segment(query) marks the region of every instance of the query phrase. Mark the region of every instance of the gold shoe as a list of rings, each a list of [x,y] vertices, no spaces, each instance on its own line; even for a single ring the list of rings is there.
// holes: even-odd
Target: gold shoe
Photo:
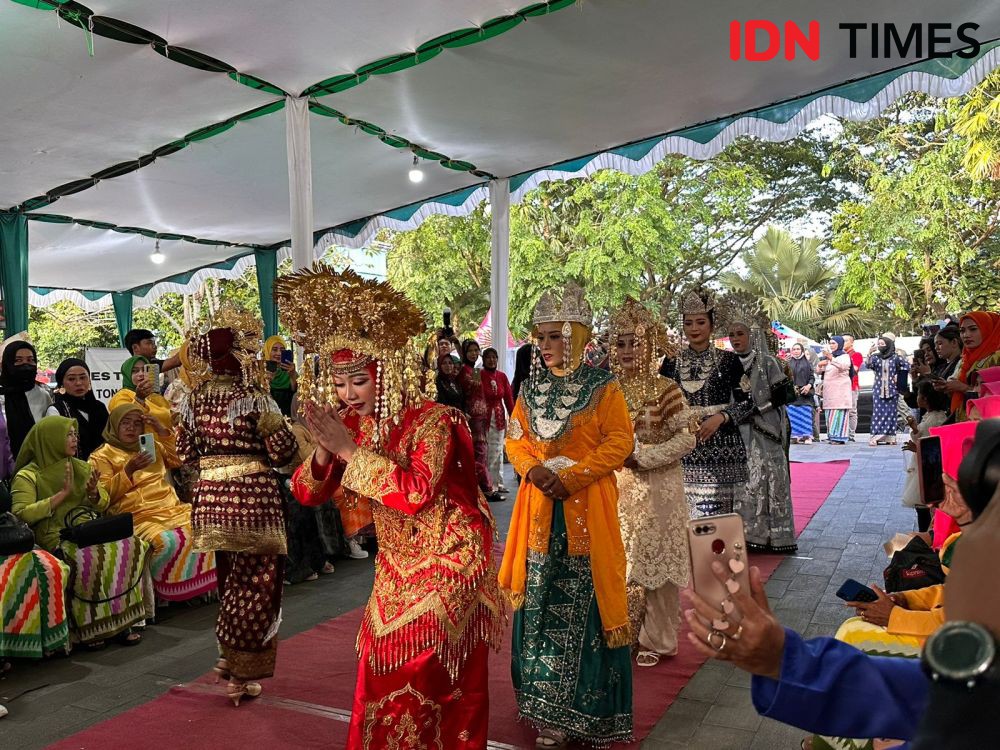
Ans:
[[[229,680],[230,676],[230,667],[227,660],[223,658],[219,658],[213,668],[213,672],[216,674],[215,681],[216,685],[221,679]]]
[[[260,696],[262,692],[262,686],[256,682],[239,682],[229,681],[227,688],[227,694],[229,699],[233,701],[234,706],[238,707],[242,698],[255,698]]]

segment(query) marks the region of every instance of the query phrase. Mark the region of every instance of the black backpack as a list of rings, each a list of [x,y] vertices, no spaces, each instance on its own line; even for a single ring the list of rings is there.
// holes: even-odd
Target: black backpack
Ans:
[[[895,552],[883,573],[886,592],[891,593],[918,589],[937,584],[944,583],[946,577],[938,556],[920,536],[914,536],[904,548]]]

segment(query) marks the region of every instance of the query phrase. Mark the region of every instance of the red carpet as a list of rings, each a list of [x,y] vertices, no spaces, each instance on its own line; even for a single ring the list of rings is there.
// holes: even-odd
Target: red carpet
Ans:
[[[213,685],[209,675],[189,684],[174,687],[165,695],[50,746],[57,750],[85,750],[123,746],[132,750],[154,750],[179,745],[192,750],[248,745],[273,750],[284,748],[340,748],[345,743],[356,669],[354,645],[361,609],[317,626],[280,643],[277,677],[266,681],[264,696],[237,710],[224,699],[224,685]],[[690,649],[682,632],[680,654],[652,669],[634,669],[635,743],[626,747],[637,748],[704,660]],[[495,747],[533,748],[535,732],[516,720],[516,707],[510,677],[510,647],[508,638],[502,651],[492,656],[490,683],[491,705],[490,737]],[[802,531],[849,467],[849,460],[820,463],[792,463],[792,490],[797,534]],[[776,555],[753,556],[766,579],[784,558]]]

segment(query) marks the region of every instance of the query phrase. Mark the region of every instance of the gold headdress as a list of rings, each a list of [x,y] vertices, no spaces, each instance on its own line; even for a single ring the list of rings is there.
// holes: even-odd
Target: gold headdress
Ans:
[[[244,381],[248,386],[266,390],[268,385],[264,378],[262,366],[257,356],[260,350],[263,333],[263,324],[260,317],[229,302],[224,302],[214,315],[188,331],[183,349],[186,372],[190,387],[194,390],[214,378],[210,365],[207,334],[214,329],[230,329],[233,333],[232,353],[240,365]]]
[[[555,291],[546,292],[541,297],[535,307],[532,320],[533,325],[556,322],[567,323],[578,323],[589,329],[592,325],[592,310],[585,298],[583,289],[575,283],[571,282],[564,287],[561,294]]]
[[[300,381],[300,397],[332,402],[335,398],[333,375],[354,372],[374,363],[379,396],[376,412],[377,419],[397,418],[405,400],[417,400],[423,397],[421,370],[413,339],[425,331],[424,318],[419,309],[402,294],[386,283],[364,278],[349,269],[339,272],[317,263],[313,267],[280,278],[275,282],[274,291],[282,321],[291,332],[291,339],[302,347],[306,355],[306,366]],[[334,363],[334,354],[341,352]]]
[[[682,303],[681,310],[682,315],[708,314],[715,310],[715,302],[713,296],[707,290],[699,289],[691,289],[684,298]]]
[[[657,397],[659,388],[658,379],[659,363],[663,357],[675,357],[678,349],[678,342],[654,316],[651,312],[635,299],[627,298],[621,308],[610,316],[609,343],[611,355],[611,369],[620,380],[630,408],[635,409]],[[634,335],[636,367],[632,373],[626,373],[618,358],[617,338],[630,334]]]
[[[726,329],[737,324],[744,324],[750,333],[750,342],[753,349],[774,354],[777,350],[777,338],[773,332],[770,319],[758,298],[744,291],[736,290],[727,293],[720,301],[716,311],[717,325]]]

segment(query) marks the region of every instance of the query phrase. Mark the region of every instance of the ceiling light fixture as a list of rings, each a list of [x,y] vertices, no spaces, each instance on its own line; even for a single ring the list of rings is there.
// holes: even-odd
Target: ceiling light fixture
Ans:
[[[150,256],[150,259],[153,263],[158,265],[164,263],[167,257],[161,252],[160,247],[160,241],[156,239],[155,247],[153,252]]]
[[[417,155],[414,153],[413,160],[413,164],[408,174],[410,182],[417,183],[422,182],[424,175],[420,167]]]

